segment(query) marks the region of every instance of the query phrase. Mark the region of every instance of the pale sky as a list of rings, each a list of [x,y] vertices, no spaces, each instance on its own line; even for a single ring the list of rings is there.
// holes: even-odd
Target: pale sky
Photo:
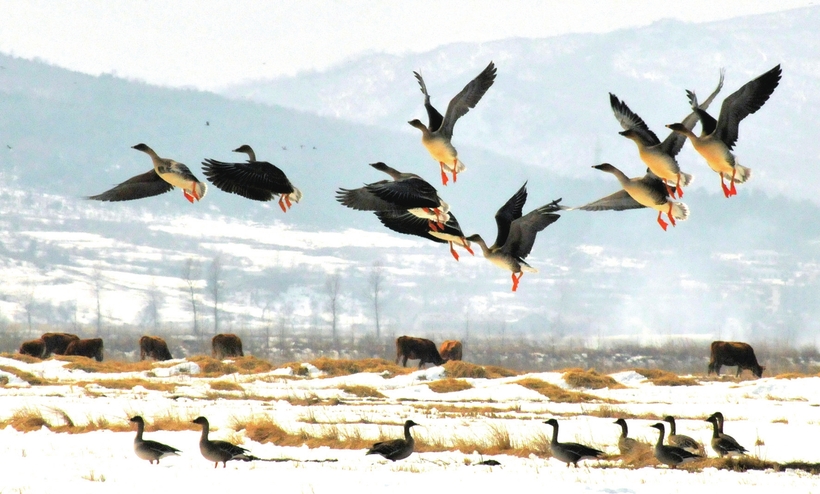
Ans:
[[[683,3],[664,0],[569,0],[553,1],[518,0],[498,1],[464,0],[377,0],[325,1],[303,0],[262,1],[256,0],[0,0],[0,53],[37,59],[89,74],[111,73],[160,85],[185,86],[211,90],[244,81],[295,74],[300,71],[326,68],[360,54],[378,52],[394,53],[421,52],[454,42],[481,42],[513,37],[538,38],[573,32],[605,32],[628,27],[641,26],[667,17],[697,23],[790,9],[816,4],[816,0],[689,0]]]

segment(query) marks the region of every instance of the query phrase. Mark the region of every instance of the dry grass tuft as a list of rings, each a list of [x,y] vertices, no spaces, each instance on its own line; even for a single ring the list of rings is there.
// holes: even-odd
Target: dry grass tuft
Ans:
[[[12,359],[20,361],[29,364],[34,363],[38,363],[42,361],[41,359],[27,355],[16,353],[2,352],[4,353],[0,353],[0,357]]]
[[[34,386],[47,384],[47,381],[35,375],[25,371],[20,370],[15,367],[5,366],[0,366],[0,370],[12,374]]]
[[[224,362],[205,355],[197,355],[186,359],[190,362],[196,363],[200,368],[200,375],[207,377],[218,377],[239,372],[238,368],[234,364],[224,363]]]
[[[481,366],[461,361],[450,361],[444,364],[444,366],[447,376],[453,378],[483,378],[492,379],[519,375],[522,373],[495,366]]]
[[[233,366],[236,366],[241,374],[257,374],[271,371],[274,367],[271,363],[265,360],[250,355],[248,356],[231,358],[234,362]]]
[[[569,385],[577,388],[594,389],[600,389],[604,388],[611,389],[625,389],[624,385],[616,381],[611,377],[607,375],[601,374],[592,369],[585,371],[579,369],[567,371],[563,374],[563,378]]]
[[[659,464],[654,455],[654,446],[650,444],[642,442],[638,442],[635,448],[631,451],[622,455],[616,456],[616,458],[621,460],[622,465],[628,466],[634,468],[641,468],[649,466],[655,466]]]
[[[14,412],[8,420],[0,421],[0,428],[4,428],[9,425],[19,432],[27,432],[39,430],[43,427],[48,427],[49,425],[44,418],[40,410],[33,408],[21,408]]]
[[[210,388],[217,391],[243,391],[243,387],[237,383],[229,381],[210,381]]]
[[[360,398],[377,398],[382,399],[387,397],[381,393],[376,389],[372,387],[368,386],[358,385],[349,385],[340,387],[342,391]]]
[[[809,374],[793,372],[788,372],[790,373],[785,373],[774,376],[775,379],[795,379],[811,377],[817,377],[817,374]]]
[[[535,378],[525,378],[514,382],[514,383],[535,391],[550,399],[550,401],[561,403],[581,403],[597,401],[601,401],[601,399],[585,393],[566,390],[557,386]]]
[[[146,429],[148,431],[190,431],[197,431],[201,430],[201,426],[192,422],[196,415],[189,412],[186,416],[182,417],[175,415],[171,415],[169,411],[164,415],[152,417],[149,424],[147,418]]]
[[[110,360],[105,360],[101,362],[86,357],[55,355],[53,359],[69,362],[63,367],[67,369],[80,370],[91,373],[116,373],[151,371],[154,367],[154,362],[148,360],[137,362],[129,362]]]
[[[356,360],[342,359],[334,359],[322,357],[310,362],[313,365],[325,373],[327,377],[334,377],[366,372],[367,373],[386,374],[390,376],[409,374],[414,370],[412,369],[401,367],[387,360],[377,358]]]
[[[447,378],[429,382],[428,385],[431,391],[438,393],[447,393],[460,391],[474,388],[471,384],[463,380],[450,378]]]
[[[635,368],[634,371],[643,376],[650,382],[657,386],[693,386],[701,384],[697,380],[690,378],[683,378],[671,372],[659,369]]]

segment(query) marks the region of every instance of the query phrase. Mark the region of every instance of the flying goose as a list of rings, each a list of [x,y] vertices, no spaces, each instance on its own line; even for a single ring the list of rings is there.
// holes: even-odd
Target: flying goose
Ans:
[[[654,449],[656,459],[672,468],[676,468],[677,465],[694,461],[703,457],[701,456],[676,446],[664,445],[663,442],[665,431],[664,424],[659,422],[650,426],[659,430],[659,437]]]
[[[559,460],[566,463],[568,468],[571,464],[577,468],[578,461],[585,459],[599,459],[605,456],[603,452],[591,447],[576,443],[562,443],[558,442],[558,423],[556,419],[552,418],[543,423],[553,426],[553,433],[550,445],[552,455]]]
[[[407,420],[404,425],[404,439],[398,439],[380,442],[375,443],[366,453],[366,455],[374,454],[378,454],[391,461],[395,461],[407,458],[413,453],[414,447],[414,440],[410,432],[411,427],[420,425],[411,420]]]
[[[453,128],[457,120],[465,114],[478,103],[485,93],[493,84],[496,74],[496,67],[492,61],[484,70],[470,82],[450,101],[446,113],[443,117],[430,103],[430,98],[424,81],[419,71],[414,73],[424,97],[425,105],[428,115],[429,125],[425,126],[420,120],[414,119],[408,122],[412,126],[421,130],[423,144],[432,157],[440,163],[442,183],[447,186],[448,179],[446,172],[452,172],[453,181],[457,181],[457,174],[464,171],[466,167],[458,158],[456,149],[452,145]]]
[[[670,425],[670,433],[667,440],[669,445],[679,447],[688,451],[694,454],[705,455],[704,447],[698,442],[689,436],[676,434],[676,424],[674,416],[667,416],[662,420]]]
[[[173,160],[159,157],[151,148],[141,142],[131,148],[147,153],[151,157],[154,168],[150,171],[133,177],[107,191],[97,195],[87,197],[87,199],[106,201],[123,201],[139,199],[163,194],[177,187],[181,188],[185,197],[189,202],[193,203],[195,199],[199,201],[206,195],[207,185],[196,178],[186,165]]]
[[[667,125],[669,129],[688,137],[696,151],[705,159],[710,168],[720,175],[722,190],[726,198],[737,194],[735,183],[745,183],[751,176],[751,169],[740,165],[731,151],[738,139],[739,123],[747,116],[758,111],[768,99],[778,85],[782,74],[779,64],[755,79],[747,83],[723,101],[717,121],[702,108],[698,107],[694,92],[689,92],[690,102],[701,123],[702,129],[701,135],[697,136],[682,123]],[[728,177],[730,182],[729,188],[724,182],[724,177]]]
[[[377,211],[375,214],[384,226],[394,231],[405,234],[418,236],[439,243],[448,243],[453,257],[458,261],[459,256],[453,245],[458,245],[466,249],[473,256],[473,251],[465,237],[458,222],[452,212],[449,213],[449,219],[440,227],[429,221],[414,215],[406,211]]]
[[[442,227],[449,219],[449,205],[440,198],[435,188],[417,174],[401,172],[381,162],[370,164],[374,168],[391,176],[393,181],[384,180],[366,185],[357,189],[347,189],[341,188],[337,191],[336,198],[338,202],[352,209],[368,211],[392,211],[396,212],[407,211],[418,217],[430,220],[430,228],[435,230],[437,226]]]
[[[144,460],[148,460],[152,465],[155,461],[159,464],[160,459],[173,455],[178,455],[181,451],[172,447],[155,441],[142,439],[145,425],[144,419],[140,416],[134,416],[129,421],[137,424],[137,434],[134,443],[134,450],[138,457]]]
[[[228,442],[219,440],[209,440],[208,436],[209,432],[209,422],[205,417],[201,416],[191,421],[202,426],[202,433],[199,445],[201,453],[205,459],[214,462],[214,468],[217,468],[219,462],[223,462],[223,468],[226,468],[226,462],[230,460],[240,460],[249,461],[255,459],[255,457],[248,455],[248,450]]]
[[[613,174],[624,189],[580,207],[574,208],[589,211],[614,210],[618,211],[648,207],[658,211],[657,222],[666,232],[668,225],[660,216],[665,213],[674,227],[676,223],[676,219],[685,220],[689,217],[689,208],[683,202],[674,202],[667,191],[668,185],[649,170],[643,177],[629,178],[619,169],[608,163],[592,166],[599,170]]]
[[[713,424],[713,435],[711,441],[712,449],[721,457],[726,456],[743,455],[748,452],[745,448],[738,443],[733,437],[723,433],[723,417],[720,412],[716,412],[704,420]]]
[[[270,201],[279,195],[279,206],[285,213],[291,207],[293,202],[298,203],[302,197],[302,192],[291,183],[283,171],[271,163],[264,161],[257,161],[255,153],[249,145],[245,144],[232,151],[239,153],[244,153],[248,155],[248,160],[244,163],[228,163],[210,159],[206,159],[202,164],[205,176],[218,188],[226,192],[237,194],[246,198],[258,201]]]
[[[675,158],[685,142],[685,136],[673,131],[661,142],[655,133],[651,131],[641,117],[635,113],[621,99],[609,92],[611,109],[623,129],[619,134],[635,142],[638,148],[640,158],[654,174],[663,180],[667,184],[668,194],[674,198],[672,190],[668,187],[668,183],[674,183],[679,197],[683,196],[683,188],[691,183],[693,176],[682,172]],[[703,110],[707,109],[722,87],[725,73],[721,69],[719,84],[712,94],[702,103],[697,107]],[[693,111],[680,123],[690,130],[694,127],[698,120],[697,114]]]
[[[538,208],[522,216],[522,211],[528,195],[525,183],[497,212],[495,218],[497,226],[497,236],[494,244],[490,248],[479,234],[473,234],[465,239],[471,242],[476,242],[481,247],[484,257],[497,266],[512,272],[512,292],[516,291],[520,280],[524,272],[538,272],[524,261],[531,251],[537,234],[561,217],[554,213],[560,209],[560,198],[548,204]]]
[[[626,421],[622,418],[619,418],[613,422],[621,427],[621,434],[618,440],[618,447],[621,455],[625,455],[637,451],[640,447],[641,443],[634,439],[628,437],[628,429]]]

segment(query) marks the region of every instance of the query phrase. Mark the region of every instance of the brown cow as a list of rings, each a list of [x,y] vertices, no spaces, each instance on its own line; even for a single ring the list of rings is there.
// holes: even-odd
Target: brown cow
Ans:
[[[402,365],[405,368],[408,359],[419,359],[419,370],[426,363],[431,363],[435,365],[441,365],[447,361],[441,357],[434,343],[429,339],[406,336],[399,336],[396,341],[396,364],[398,364],[400,358],[403,358]]]
[[[52,353],[58,355],[64,355],[69,344],[72,342],[80,339],[77,335],[66,333],[46,333],[41,336],[41,338],[45,343],[45,348],[43,358],[48,358]]]
[[[164,339],[156,336],[148,336],[146,335],[141,337],[139,341],[140,353],[140,361],[144,360],[148,357],[160,361],[169,360],[173,358]]]
[[[39,358],[44,358],[45,347],[45,343],[42,338],[28,341],[22,343],[18,352],[21,354]]]
[[[103,353],[104,347],[102,338],[92,338],[90,339],[79,339],[71,342],[66,349],[65,354],[67,356],[76,355],[90,358],[94,358],[99,362],[103,362]]]
[[[212,338],[212,356],[218,360],[222,360],[227,357],[239,357],[244,356],[241,339],[236,334],[218,334]]]
[[[462,361],[462,343],[457,340],[445,340],[441,345],[439,351],[441,357],[446,360]]]
[[[766,367],[760,366],[757,360],[753,349],[749,344],[742,342],[713,341],[711,344],[711,354],[707,376],[714,371],[719,376],[721,366],[737,366],[737,370],[736,377],[740,375],[743,369],[747,369],[753,372],[756,377],[760,378]]]

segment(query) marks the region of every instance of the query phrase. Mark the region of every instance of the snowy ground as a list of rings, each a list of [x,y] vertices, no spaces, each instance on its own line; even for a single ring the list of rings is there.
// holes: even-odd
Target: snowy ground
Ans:
[[[400,437],[400,424],[409,417],[425,427],[413,429],[416,436],[443,441],[459,437],[488,438],[494,428],[504,427],[514,444],[525,444],[552,431],[542,420],[555,416],[560,420],[560,440],[582,442],[616,455],[619,429],[611,419],[589,415],[602,407],[627,414],[677,415],[679,431],[708,444],[712,427],[702,419],[718,409],[727,417],[726,431],[759,458],[779,462],[795,461],[820,462],[820,426],[820,377],[785,380],[771,378],[739,382],[709,382],[696,386],[656,387],[631,371],[611,375],[627,389],[582,390],[606,399],[611,403],[561,404],[512,382],[528,376],[566,387],[560,373],[542,373],[499,379],[467,379],[474,388],[452,393],[434,393],[426,384],[443,376],[442,366],[390,378],[368,373],[332,378],[310,377],[294,378],[286,368],[264,374],[198,378],[196,365],[181,360],[147,373],[95,374],[63,369],[63,362],[52,360],[31,364],[0,357],[0,365],[19,368],[58,384],[31,387],[5,372],[10,382],[0,390],[0,420],[5,420],[21,409],[38,409],[49,421],[63,411],[77,424],[100,418],[123,425],[131,415],[142,414],[150,424],[153,416],[209,417],[213,430],[212,437],[239,440],[258,457],[303,460],[338,459],[333,463],[291,462],[234,462],[217,470],[198,453],[199,432],[146,432],[146,437],[183,449],[182,456],[165,458],[159,466],[137,459],[132,450],[133,432],[100,431],[81,434],[54,433],[45,428],[24,434],[9,426],[0,431],[0,455],[3,465],[0,493],[104,492],[137,493],[157,485],[168,491],[209,492],[249,489],[292,493],[446,491],[496,492],[511,488],[524,491],[633,493],[682,492],[726,492],[726,488],[741,487],[746,492],[820,492],[820,479],[801,471],[737,473],[707,468],[700,472],[672,471],[664,467],[616,468],[618,461],[585,461],[583,468],[569,469],[555,459],[495,455],[501,467],[476,466],[485,456],[457,452],[419,453],[394,464],[360,450],[276,446],[256,443],[231,430],[231,422],[268,415],[289,432],[304,431],[315,433],[327,427],[374,440],[383,432]],[[172,392],[149,391],[139,386],[129,390],[115,390],[84,382],[135,377],[177,384]],[[629,419],[630,436],[655,442],[656,430],[647,427],[657,420]],[[239,383],[245,391],[235,391],[235,399],[215,399],[210,383],[215,380]],[[349,385],[365,385],[379,390],[387,399],[359,399],[339,389]],[[435,408],[453,407],[493,407],[499,411],[493,415],[443,413]],[[284,398],[338,399],[338,404],[295,406]]]

